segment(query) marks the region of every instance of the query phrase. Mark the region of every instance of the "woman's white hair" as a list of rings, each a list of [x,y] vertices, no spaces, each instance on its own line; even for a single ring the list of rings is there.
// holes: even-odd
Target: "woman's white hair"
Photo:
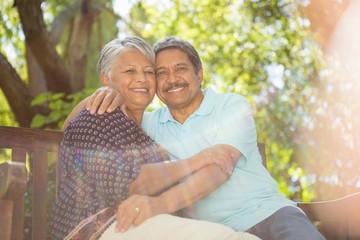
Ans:
[[[102,49],[100,55],[97,65],[97,69],[99,76],[104,75],[110,76],[113,64],[122,49],[129,48],[135,48],[151,61],[152,64],[155,65],[155,55],[152,46],[142,39],[138,37],[127,37],[123,39],[115,39],[106,44]]]

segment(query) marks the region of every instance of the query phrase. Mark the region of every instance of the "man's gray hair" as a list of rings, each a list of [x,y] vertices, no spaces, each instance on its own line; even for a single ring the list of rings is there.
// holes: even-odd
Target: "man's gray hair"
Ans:
[[[106,44],[102,49],[100,55],[97,65],[97,69],[99,76],[104,75],[108,76],[111,72],[113,65],[114,61],[119,54],[122,49],[127,48],[134,48],[141,52],[146,58],[150,60],[153,65],[155,65],[155,55],[152,46],[142,39],[138,37],[132,37],[127,37],[123,39],[115,39]]]
[[[198,53],[194,47],[190,42],[171,36],[163,39],[154,44],[154,48],[155,54],[156,55],[162,51],[169,48],[177,49],[185,53],[188,57],[191,63],[192,63],[196,74],[202,69],[202,63]]]

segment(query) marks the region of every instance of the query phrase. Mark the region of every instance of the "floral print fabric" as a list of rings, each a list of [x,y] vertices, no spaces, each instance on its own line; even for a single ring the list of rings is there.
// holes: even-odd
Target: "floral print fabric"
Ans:
[[[83,220],[105,208],[116,206],[129,196],[129,185],[138,176],[141,164],[153,163],[167,160],[161,149],[142,130],[136,123],[128,118],[119,108],[112,113],[106,113],[102,115],[92,115],[84,109],[79,114],[67,127],[64,132],[64,137],[60,145],[58,169],[57,197],[55,201],[49,223],[50,239],[62,239],[78,224]]]

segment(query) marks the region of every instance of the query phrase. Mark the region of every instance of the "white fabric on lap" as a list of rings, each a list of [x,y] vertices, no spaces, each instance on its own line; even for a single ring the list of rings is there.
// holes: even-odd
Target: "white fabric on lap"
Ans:
[[[147,220],[137,227],[133,227],[125,233],[115,233],[115,222],[106,230],[100,238],[100,240],[174,240],[200,240],[204,239],[209,240],[259,240],[259,238],[248,233],[234,231],[230,228],[223,225],[218,224],[206,221],[202,221],[183,218],[178,217],[166,214],[161,214]]]

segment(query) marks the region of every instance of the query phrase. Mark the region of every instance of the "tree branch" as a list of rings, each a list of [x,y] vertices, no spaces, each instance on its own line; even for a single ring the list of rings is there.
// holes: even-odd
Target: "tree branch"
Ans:
[[[7,99],[12,111],[14,114],[20,126],[25,127],[30,127],[31,120],[35,114],[35,110],[39,111],[40,109],[44,112],[45,108],[31,108],[30,104],[32,100],[32,97],[28,88],[26,84],[22,81],[20,77],[12,66],[8,61],[4,55],[0,53],[0,87],[3,91],[5,96]]]
[[[64,25],[74,18],[79,9],[80,5],[78,1],[77,1],[72,4],[69,5],[62,11],[57,15],[52,23],[50,34],[51,38],[55,46],[59,41],[63,31]]]
[[[26,53],[26,57],[28,73],[29,82],[29,86],[32,96],[37,96],[40,92],[47,92],[46,79],[41,68],[37,62],[36,58],[32,52],[31,48],[27,44],[25,45]],[[78,10],[79,10],[80,5],[77,0],[75,3],[69,5],[56,16],[51,26],[50,37],[53,43],[53,45],[57,45],[60,39],[63,32],[64,26],[68,23],[73,20]]]
[[[47,82],[48,91],[57,92],[72,93],[71,84],[69,72],[66,68],[64,63],[56,51],[53,43],[47,31],[43,18],[42,11],[40,5],[42,0],[15,0],[15,4],[18,10],[24,33],[26,42],[31,49],[39,65],[43,71]]]
[[[90,39],[91,30],[96,16],[101,12],[101,8],[92,5],[90,0],[78,0],[81,1],[81,11],[75,20],[73,30],[71,35],[70,50],[70,56],[69,60],[70,74],[72,81],[72,88],[75,92],[80,90],[84,88],[85,84],[86,76],[86,72],[87,56]]]

